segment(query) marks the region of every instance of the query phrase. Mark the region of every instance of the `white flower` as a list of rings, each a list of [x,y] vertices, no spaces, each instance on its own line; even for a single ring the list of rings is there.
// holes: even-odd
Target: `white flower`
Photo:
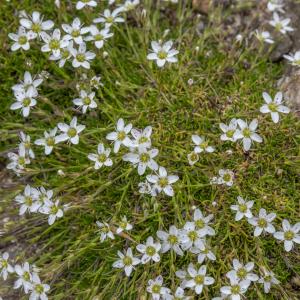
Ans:
[[[48,298],[46,294],[50,289],[50,286],[47,284],[43,284],[40,279],[38,275],[35,273],[33,273],[32,276],[32,291],[30,295],[29,300],[47,300]]]
[[[14,269],[18,277],[14,284],[14,289],[17,289],[23,286],[25,294],[27,294],[32,288],[32,273],[33,273],[30,266],[28,262],[25,262],[22,266],[20,265],[15,265]]]
[[[185,287],[186,282],[190,279],[190,277],[187,271],[183,270],[177,270],[175,273],[177,277],[181,279],[182,283],[181,281],[180,287],[184,289]],[[194,267],[192,263],[190,263],[188,267]]]
[[[90,35],[85,38],[85,41],[94,41],[96,48],[101,49],[103,46],[105,41],[109,38],[113,36],[113,33],[110,32],[110,28],[109,27],[99,30],[95,25],[91,25],[93,26],[90,26]]]
[[[30,164],[30,160],[26,155],[26,150],[24,146],[25,145],[20,144],[18,150],[18,154],[11,152],[10,151],[7,155],[10,161],[8,165],[6,166],[7,168],[12,170],[18,174],[22,172],[25,168],[27,164]]]
[[[265,293],[269,293],[271,286],[275,284],[276,285],[280,283],[275,277],[275,275],[272,271],[268,271],[267,269],[263,267],[263,274],[257,282],[263,284]]]
[[[284,8],[283,2],[282,4],[282,0],[270,0],[269,2],[268,0],[267,9],[271,12],[278,11],[282,13],[284,13],[283,6]]]
[[[267,214],[266,210],[263,208],[261,208],[259,212],[259,213],[258,217],[255,217],[248,219],[248,222],[255,227],[254,234],[255,237],[259,236],[263,232],[267,232],[272,234],[275,232],[275,228],[272,224],[271,222],[276,218],[276,213],[273,213]]]
[[[136,7],[140,2],[140,0],[126,0],[124,4],[123,3],[122,7],[125,12],[127,12],[136,8]]]
[[[29,89],[31,89],[35,90],[34,94],[37,94],[37,88],[43,81],[43,79],[41,78],[32,78],[32,76],[29,71],[25,71],[24,76],[24,81],[21,81],[21,83],[17,84],[12,87],[12,91],[13,89],[14,93],[19,92],[25,92]]]
[[[193,265],[189,265],[188,270],[187,268],[188,273],[191,278],[185,283],[185,287],[191,288],[194,289],[196,294],[199,295],[202,293],[204,286],[213,284],[215,282],[214,278],[207,276],[206,275],[207,268],[206,265],[204,265],[200,266],[197,270]]]
[[[85,129],[85,125],[83,125],[77,124],[77,118],[75,117],[74,116],[70,123],[70,125],[68,125],[64,123],[58,123],[57,127],[63,132],[63,133],[55,137],[55,143],[57,143],[65,141],[69,141],[73,144],[78,144],[79,142],[79,133],[83,131]]]
[[[149,183],[150,182],[144,181],[146,182],[141,182],[138,184],[139,190],[140,193],[143,194],[152,194],[153,192],[153,196],[156,196],[156,193],[152,187]]]
[[[199,248],[203,248],[205,247],[204,242],[205,244],[204,236],[196,226],[194,222],[186,222],[183,228],[180,233],[180,236],[182,240],[182,249],[185,250],[189,250],[193,253],[197,253]]]
[[[148,54],[147,57],[148,60],[156,60],[157,65],[158,67],[162,67],[164,66],[166,62],[174,63],[178,61],[177,57],[176,56],[179,52],[179,51],[175,49],[171,49],[173,45],[173,43],[171,40],[164,43],[165,44],[160,44],[160,43],[156,41],[152,41],[151,44],[152,49],[152,53]]]
[[[119,150],[121,145],[123,145],[127,147],[131,147],[133,144],[128,135],[132,128],[132,124],[130,122],[129,124],[125,126],[124,120],[121,118],[117,121],[116,130],[117,131],[107,134],[106,139],[111,140],[109,141],[114,141],[114,153],[117,153]]]
[[[111,12],[109,9],[105,9],[103,14],[100,17],[93,20],[94,23],[104,23],[106,28],[111,26],[116,23],[121,23],[125,21],[124,18],[123,18],[118,15],[124,10],[122,9],[124,8],[120,7],[118,8],[117,8]]]
[[[73,49],[73,41],[68,41],[68,43],[65,47],[60,49],[60,54],[57,56],[56,56],[53,54],[51,54],[49,58],[50,60],[59,61],[58,65],[59,65],[60,69],[61,68],[65,65],[66,61],[70,59],[72,55],[71,53],[71,49]]]
[[[96,56],[96,54],[90,51],[86,51],[86,45],[84,42],[79,45],[78,50],[72,47],[71,49],[70,47],[70,51],[73,57],[72,66],[76,68],[80,67],[81,66],[87,69],[90,69],[90,60],[94,59]]]
[[[49,30],[54,26],[54,22],[50,20],[44,21],[43,22],[43,17],[39,12],[35,11],[34,11],[30,17],[26,15],[24,15],[24,17],[20,19],[20,24],[28,30],[29,30],[29,34],[34,38],[38,37],[37,36],[41,37],[41,32]]]
[[[218,173],[219,173],[219,177],[213,177],[210,182],[212,183],[210,184],[216,184],[220,185],[224,184],[228,186],[232,186],[233,185],[234,173],[230,170],[226,169],[220,169]]]
[[[248,219],[253,217],[251,210],[252,207],[254,203],[254,201],[247,201],[247,202],[240,196],[237,197],[238,203],[237,205],[231,205],[230,208],[235,211],[236,211],[235,220],[235,221],[239,221],[245,217]]]
[[[93,76],[90,81],[90,85],[96,89],[99,89],[100,86],[103,86],[103,83],[101,81],[101,76]]]
[[[13,33],[10,33],[8,34],[9,38],[13,40],[14,42],[11,47],[11,51],[15,51],[21,48],[21,49],[25,50],[25,51],[30,49],[30,45],[29,41],[34,38],[33,37],[30,32],[26,32],[25,28],[22,26],[20,26],[17,34]]]
[[[291,65],[300,67],[300,51],[298,51],[293,54],[288,55],[284,55],[284,59],[285,58],[291,62]]]
[[[122,252],[118,251],[118,255],[120,258],[120,259],[114,262],[113,265],[114,268],[124,268],[125,273],[128,278],[131,274],[133,270],[136,265],[140,264],[140,259],[137,258],[133,256],[131,247],[130,249],[129,247],[124,255]]]
[[[25,134],[25,133],[21,131],[20,133],[20,137],[21,143],[24,147],[26,151],[26,155],[30,156],[29,157],[34,159],[35,157],[33,150],[31,148],[31,140],[30,136]]]
[[[53,193],[53,191],[51,190],[47,190],[43,187],[42,186],[38,189],[38,197],[36,201],[40,204],[40,208],[41,208],[45,205],[46,201],[52,201]]]
[[[34,142],[37,145],[43,146],[45,147],[45,151],[44,149],[46,155],[49,155],[52,151],[55,144],[55,140],[57,131],[57,127],[55,127],[55,128],[49,131],[49,133],[46,131],[44,131],[44,138],[38,139]]]
[[[21,109],[21,111],[23,115],[23,117],[28,117],[30,112],[30,108],[34,107],[37,103],[36,99],[34,98],[38,96],[36,89],[32,88],[27,89],[29,90],[23,91],[18,91],[14,93],[16,98],[16,102],[13,103],[10,107],[11,110],[14,110]]]
[[[216,259],[216,256],[214,254],[210,249],[208,246],[209,245],[204,244],[203,247],[201,244],[199,248],[195,248],[191,249],[191,252],[198,255],[197,259],[199,264],[202,264],[206,258],[207,259],[213,261],[217,260]]]
[[[96,170],[100,168],[104,165],[105,166],[112,166],[113,162],[112,161],[109,157],[111,151],[109,148],[105,149],[104,145],[101,143],[98,144],[97,152],[98,152],[97,154],[91,153],[87,156],[90,160],[95,162],[94,168],[96,169]]]
[[[188,157],[188,161],[191,166],[195,164],[197,161],[198,163],[199,157],[198,153],[194,152],[196,151],[191,151],[193,152],[189,153],[187,157]]]
[[[233,270],[230,271],[226,273],[226,277],[230,279],[230,280],[234,280],[236,278],[241,281],[247,281],[249,285],[250,285],[252,281],[256,281],[260,278],[255,274],[250,272],[252,271],[254,267],[254,263],[252,262],[250,262],[244,265],[245,264],[240,263],[238,259],[233,259]]]
[[[283,96],[282,92],[280,92],[276,93],[274,100],[271,97],[268,93],[264,92],[263,95],[264,101],[265,99],[266,104],[262,105],[260,109],[260,112],[263,113],[270,113],[271,115],[271,117],[274,123],[278,123],[280,118],[279,113],[283,113],[286,114],[290,112],[290,109],[282,104],[282,100]]]
[[[209,146],[207,140],[206,142],[204,137],[200,137],[197,135],[192,135],[192,140],[196,146],[195,145],[194,152],[198,153],[205,152],[206,152],[210,153],[215,151],[215,148],[211,146]]]
[[[263,31],[255,30],[254,34],[259,41],[261,42],[265,42],[267,43],[272,44],[274,43],[274,39],[273,41],[271,34],[267,31]]]
[[[154,280],[149,280],[148,283],[147,292],[148,292],[152,295],[152,299],[154,300],[158,300],[161,299],[161,295],[163,297],[171,292],[169,288],[163,287],[163,279],[161,275],[155,278],[157,279]]]
[[[232,300],[239,300],[243,299],[243,296],[242,296],[247,290],[249,286],[249,281],[245,280],[240,281],[239,279],[235,277],[231,277],[230,280],[230,286],[224,286],[220,288],[221,293],[227,296],[227,297],[230,296]]]
[[[68,41],[73,40],[76,44],[80,44],[83,42],[83,38],[82,35],[86,34],[91,29],[88,27],[83,27],[79,18],[75,18],[72,23],[71,25],[67,24],[62,24],[62,26],[63,30],[67,33],[63,38],[63,39]]]
[[[153,237],[151,236],[147,238],[146,243],[147,244],[138,244],[136,247],[136,248],[139,252],[143,254],[141,261],[142,264],[145,264],[152,260],[155,262],[159,262],[160,260],[160,256],[158,252],[159,252],[161,248],[161,244],[158,242],[154,242]]]
[[[91,92],[89,95],[85,90],[81,90],[80,93],[80,98],[77,98],[73,100],[73,103],[78,106],[82,108],[82,112],[85,114],[88,108],[92,109],[97,107],[97,104],[94,99],[95,95],[95,92]]]
[[[219,126],[223,133],[220,137],[221,140],[224,141],[230,141],[234,142],[236,141],[236,137],[235,137],[237,129],[237,119],[233,118],[230,122],[229,125],[223,124],[225,123],[220,123]]]
[[[163,299],[168,300],[181,300],[179,299],[186,300],[190,300],[193,298],[190,296],[185,296],[184,293],[184,289],[180,287],[177,287],[176,291],[175,292],[174,296],[170,294],[166,294]]]
[[[263,141],[261,137],[255,132],[257,128],[258,124],[258,123],[257,119],[253,119],[250,123],[249,126],[244,120],[238,119],[237,121],[240,128],[241,129],[237,131],[235,135],[236,139],[242,139],[244,152],[245,151],[249,151],[250,150],[252,141],[254,141],[260,143]]]
[[[123,156],[123,160],[131,162],[134,166],[137,166],[138,172],[139,175],[143,175],[145,172],[147,167],[152,170],[157,170],[158,168],[158,164],[154,160],[153,158],[157,156],[159,151],[157,150],[159,149],[152,149],[148,150],[143,148],[139,148],[138,153],[133,153],[131,152]]]
[[[19,211],[19,215],[23,215],[26,211],[33,212],[37,212],[40,207],[40,203],[37,201],[39,197],[39,193],[37,189],[35,188],[30,187],[30,185],[26,185],[23,195],[21,194],[20,194],[15,197],[15,201],[19,203],[21,205]]]
[[[59,29],[55,29],[52,33],[52,35],[48,35],[47,33],[43,32],[42,31],[41,36],[43,40],[46,43],[42,46],[41,51],[44,52],[51,52],[55,57],[59,57],[61,53],[61,49],[66,47],[69,43],[69,41],[62,39],[61,38],[61,33]]]
[[[8,252],[4,252],[1,256],[0,254],[0,276],[2,276],[3,280],[7,280],[8,274],[10,273],[14,273],[14,269],[10,264],[8,261],[9,257],[9,256]]]
[[[169,229],[169,232],[161,231],[162,230],[157,231],[157,235],[160,240],[162,241],[162,245],[161,252],[164,253],[165,253],[171,249],[173,249],[178,255],[183,256],[183,252],[180,247],[180,245],[182,241],[182,239],[179,234],[179,230],[175,227],[177,226],[172,225]]]
[[[273,20],[269,21],[269,24],[274,27],[275,27],[275,29],[279,31],[283,34],[286,34],[287,32],[294,31],[294,29],[287,24],[289,24],[291,20],[290,18],[282,19],[279,16],[275,11],[273,14]]]
[[[127,221],[127,217],[125,216],[123,216],[120,223],[119,222],[119,227],[117,228],[116,233],[119,234],[125,230],[128,231],[132,229],[134,227]]]
[[[109,224],[105,222],[102,223],[102,222],[97,221],[96,224],[99,227],[100,231],[100,241],[102,242],[106,240],[107,238],[114,239],[114,235],[110,228]]]
[[[87,6],[91,7],[95,7],[97,6],[97,2],[94,0],[80,0],[82,1],[77,1],[76,5],[76,9],[79,10],[80,10],[85,7]]]
[[[166,169],[163,167],[159,167],[159,170],[158,175],[147,175],[147,181],[155,185],[152,187],[159,193],[163,191],[165,194],[171,197],[174,195],[174,191],[171,185],[177,181],[178,181],[179,177],[176,175],[168,175]]]
[[[150,126],[148,126],[143,129],[144,130],[140,130],[133,128],[131,129],[131,133],[134,139],[133,143],[134,145],[134,147],[143,148],[150,148],[151,146],[151,141],[152,127]]]
[[[287,252],[291,251],[294,245],[293,243],[295,243],[300,244],[300,233],[299,235],[300,227],[300,222],[299,222],[292,226],[289,222],[289,221],[285,219],[282,221],[282,225],[283,231],[279,231],[274,233],[274,237],[279,240],[284,242],[284,248]]]
[[[193,220],[197,229],[202,237],[207,236],[205,235],[211,236],[215,235],[215,230],[211,227],[209,226],[210,222],[213,218],[213,215],[211,214],[205,217],[203,215],[200,209],[196,209],[194,212]]]
[[[59,218],[63,217],[64,211],[63,212],[63,207],[59,205],[59,200],[57,200],[54,202],[46,199],[45,202],[44,206],[41,207],[39,211],[44,214],[48,215],[48,224],[51,225],[55,222],[57,218]]]

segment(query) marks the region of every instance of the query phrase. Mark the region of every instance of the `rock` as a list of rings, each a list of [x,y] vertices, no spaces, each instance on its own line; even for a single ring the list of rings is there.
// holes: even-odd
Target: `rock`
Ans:
[[[293,67],[292,70],[288,73],[284,75],[282,79],[279,80],[278,84],[280,89],[284,94],[284,98],[287,104],[292,110],[296,112],[299,117],[300,117],[300,69],[296,70]]]
[[[206,14],[208,14],[210,8],[212,4],[212,0],[193,0],[192,5],[194,10],[201,13]]]
[[[293,42],[291,38],[287,35],[282,35],[272,33],[273,37],[275,41],[278,41],[275,48],[274,49],[271,53],[270,55],[270,59],[272,62],[276,62],[282,59],[283,55],[288,54],[291,50],[293,47]]]

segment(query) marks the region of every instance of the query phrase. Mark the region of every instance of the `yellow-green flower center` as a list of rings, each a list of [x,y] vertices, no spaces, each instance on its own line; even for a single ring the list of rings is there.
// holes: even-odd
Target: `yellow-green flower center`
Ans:
[[[161,289],[161,286],[157,284],[156,284],[152,286],[152,292],[155,294],[159,294]]]
[[[173,245],[177,243],[178,241],[178,240],[177,236],[173,235],[169,235],[168,240],[169,243]]]
[[[26,44],[28,40],[26,36],[21,36],[18,38],[18,42],[21,46],[22,45]]]
[[[244,137],[249,138],[251,134],[251,131],[247,128],[246,127],[243,131],[243,133]]]
[[[198,237],[198,235],[196,231],[191,231],[189,232],[188,233],[188,237],[189,237],[191,241],[195,241]]]
[[[125,139],[126,135],[127,134],[123,131],[119,131],[121,132],[118,132],[118,137],[117,135],[118,139],[118,140],[123,141]]]
[[[146,249],[146,254],[149,256],[153,256],[156,252],[155,248],[152,246],[147,246]]]
[[[52,50],[56,50],[60,48],[60,41],[55,39],[52,39],[49,44],[49,48]]]
[[[31,206],[33,202],[32,197],[28,196],[26,196],[25,199],[25,203],[27,206]]]
[[[24,107],[28,107],[30,105],[31,101],[31,99],[27,97],[28,98],[24,98],[22,102]]]
[[[142,153],[140,156],[140,161],[144,163],[148,162],[150,159],[150,157],[148,153]]]
[[[295,235],[294,232],[290,231],[286,231],[284,234],[285,241],[286,240],[292,240],[293,239]]]
[[[113,23],[114,19],[112,16],[110,16],[106,18],[106,23]]]
[[[272,111],[270,112],[277,112],[277,104],[275,103],[272,103],[268,104],[268,108]]]
[[[199,285],[203,284],[204,282],[204,276],[200,275],[196,275],[194,279],[196,284]]]
[[[70,127],[68,131],[67,132],[68,136],[72,138],[73,137],[75,137],[77,133],[76,129],[71,127],[71,129]]]
[[[35,290],[38,294],[42,294],[44,292],[44,288],[43,285],[39,284],[36,284],[35,286]]]
[[[205,224],[203,220],[201,219],[200,219],[195,222],[196,226],[200,229],[204,228]]]
[[[163,188],[167,186],[168,184],[168,179],[165,177],[161,178],[159,180],[159,185]]]
[[[231,181],[231,175],[229,173],[225,173],[227,174],[224,174],[223,179],[226,183],[227,182]]]
[[[22,166],[25,165],[25,158],[23,157],[19,157],[18,160],[18,164]]]
[[[103,154],[99,154],[98,157],[98,161],[102,163],[104,163],[107,159],[106,155],[102,153]]]
[[[46,142],[47,146],[51,146],[49,147],[54,146],[55,142],[55,139],[52,137],[48,137],[50,138],[47,138]]]
[[[86,105],[90,105],[91,103],[91,99],[89,97],[85,97],[83,100],[83,103]]]
[[[233,285],[231,288],[232,295],[233,293],[235,295],[240,293],[240,286],[238,285]]]
[[[37,33],[41,32],[41,28],[40,24],[36,23],[34,23],[31,28],[32,31],[36,33]]]
[[[240,279],[244,279],[246,277],[247,273],[247,272],[244,268],[240,268],[239,270],[238,268],[237,275]]]
[[[157,55],[159,59],[161,59],[162,60],[167,58],[167,53],[165,51],[161,50],[162,51],[159,51]]]
[[[146,137],[142,136],[139,140],[139,144],[142,144],[147,142],[150,140]]]
[[[23,278],[25,281],[30,281],[30,274],[26,271],[25,273],[24,271]]]
[[[80,31],[78,30],[73,30],[71,35],[73,35],[71,36],[75,38],[80,36]]]
[[[104,40],[102,39],[104,38],[102,34],[98,34],[96,35],[95,36],[95,40],[98,41]]]
[[[133,265],[132,264],[132,258],[130,256],[126,256],[123,258],[123,262],[125,266]]]
[[[268,227],[267,226],[267,222],[264,218],[260,218],[258,221],[258,226],[262,228]]]
[[[226,132],[226,135],[228,138],[232,138],[234,134],[235,131],[233,130],[229,130]]]
[[[240,204],[239,207],[239,211],[243,213],[246,213],[247,209],[247,206],[244,204]]]
[[[80,53],[81,54],[77,54],[76,57],[77,61],[80,62],[84,62],[86,59],[84,54]]]

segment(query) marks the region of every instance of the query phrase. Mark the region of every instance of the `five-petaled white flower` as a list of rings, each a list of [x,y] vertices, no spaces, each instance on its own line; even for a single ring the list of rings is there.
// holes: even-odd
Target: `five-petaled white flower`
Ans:
[[[24,90],[18,91],[17,90],[14,94],[16,98],[16,102],[13,103],[10,107],[11,110],[14,110],[21,109],[21,111],[23,115],[23,117],[28,117],[30,112],[30,109],[36,105],[37,103],[36,99],[34,98],[38,96],[37,90],[31,87],[25,91]]]
[[[26,154],[26,150],[23,144],[20,144],[18,148],[18,154],[11,152],[10,151],[7,155],[10,161],[6,167],[9,169],[13,170],[17,174],[21,173],[25,168],[27,164],[30,164],[30,160],[27,156]]]
[[[255,227],[254,234],[255,237],[260,236],[262,233],[263,232],[271,233],[272,235],[275,231],[275,228],[271,222],[276,218],[276,213],[273,213],[267,214],[266,210],[263,208],[261,208],[259,212],[259,213],[258,217],[255,217],[248,219],[248,222]]]
[[[14,284],[14,289],[17,289],[23,287],[25,294],[27,294],[32,288],[32,275],[33,271],[30,269],[32,269],[27,261],[22,265],[15,265],[14,270],[15,268],[15,272],[18,277]]]
[[[197,135],[192,135],[192,140],[196,146],[195,145],[194,152],[198,153],[205,152],[211,153],[215,151],[215,148],[211,146],[209,146],[207,141],[206,141],[204,137],[201,137]]]
[[[51,225],[55,222],[57,218],[59,218],[63,217],[64,211],[64,207],[59,205],[59,200],[57,200],[54,202],[50,200],[46,199],[43,206],[41,207],[39,211],[44,214],[48,215],[48,224]]]
[[[1,256],[0,254],[0,276],[2,276],[3,280],[7,280],[8,274],[14,272],[14,268],[11,265],[8,260],[9,259],[9,255],[8,252],[4,252]]]
[[[95,100],[94,101],[95,93],[96,92],[92,92],[88,94],[85,90],[81,90],[80,93],[80,98],[77,98],[73,100],[73,103],[78,106],[82,108],[82,112],[85,114],[88,108],[92,109],[97,107],[97,104]]]
[[[41,50],[43,52],[51,52],[55,57],[59,57],[61,53],[61,49],[66,47],[69,43],[70,42],[64,39],[61,39],[61,34],[60,29],[55,29],[52,33],[52,35],[48,35],[46,32],[42,32],[41,35],[42,38],[45,43],[42,47]]]
[[[234,172],[230,170],[226,169],[221,169],[218,171],[219,175],[218,177],[213,177],[210,182],[211,184],[215,184],[222,185],[224,184],[228,186],[232,186],[233,184],[234,176]]]
[[[48,298],[46,294],[50,290],[50,286],[47,284],[42,283],[39,277],[36,273],[33,273],[32,276],[32,286],[31,291],[32,289],[29,299],[32,300],[47,300]]]
[[[128,248],[126,252],[126,253],[123,254],[122,252],[118,251],[118,255],[120,259],[114,262],[113,265],[114,268],[123,268],[125,272],[126,276],[130,276],[133,270],[136,265],[140,264],[140,259],[137,258],[133,256],[132,249],[130,248]]]
[[[138,153],[132,152],[128,153],[123,156],[123,160],[131,162],[134,166],[137,166],[138,172],[139,175],[143,175],[145,172],[147,167],[152,170],[156,170],[158,169],[158,165],[154,159],[158,154],[158,149],[152,149],[148,150],[144,148],[138,148]]]
[[[160,261],[160,257],[159,252],[161,248],[161,244],[158,242],[154,242],[153,237],[151,236],[149,237],[148,237],[145,244],[138,244],[136,247],[136,248],[139,252],[143,254],[141,261],[142,264],[145,264],[152,260],[155,262],[159,262]]]
[[[44,138],[38,139],[34,142],[37,145],[44,146],[45,149],[44,150],[46,155],[49,155],[52,151],[55,144],[55,140],[57,131],[57,127],[55,127],[55,128],[49,131],[50,132],[44,131]]]
[[[275,277],[275,275],[272,271],[268,271],[265,267],[262,268],[263,274],[257,282],[263,284],[265,293],[269,293],[272,285],[276,285],[280,283]]]
[[[93,41],[96,47],[96,48],[101,49],[103,46],[105,41],[109,38],[113,36],[113,33],[110,32],[110,28],[109,27],[99,30],[95,25],[91,25],[93,26],[90,26],[90,35],[86,37],[85,36],[85,41]]]
[[[181,232],[176,228],[177,227],[173,225],[169,227],[169,232],[161,231],[163,230],[158,230],[157,233],[158,238],[162,241],[162,245],[161,252],[164,253],[165,253],[171,249],[173,249],[178,255],[183,256],[183,252],[181,248],[180,247],[181,242],[183,242],[183,241],[179,233]]]
[[[260,112],[265,114],[266,113],[270,113],[272,119],[274,123],[278,123],[280,118],[279,113],[283,113],[286,114],[290,112],[290,109],[282,104],[283,95],[282,92],[280,92],[276,93],[274,100],[271,97],[268,93],[264,92],[263,95],[264,101],[265,99],[266,104],[262,105],[260,109]]]
[[[94,59],[96,56],[96,54],[90,51],[87,51],[86,49],[86,45],[84,42],[79,45],[78,49],[72,47],[71,46],[70,51],[73,57],[72,66],[76,68],[80,67],[81,66],[87,69],[90,69],[90,61]]]
[[[77,44],[81,44],[83,41],[83,35],[89,32],[91,28],[87,27],[83,27],[79,18],[75,18],[72,23],[71,25],[67,24],[62,24],[62,26],[63,30],[67,33],[63,38],[68,41],[72,40]]]
[[[186,287],[194,289],[196,294],[199,295],[202,293],[204,286],[210,285],[214,283],[215,282],[214,278],[210,277],[211,276],[206,276],[207,269],[206,265],[204,265],[200,266],[197,270],[192,264],[189,266],[187,270],[190,277],[190,279],[186,281],[185,286]]]
[[[180,237],[182,241],[182,249],[185,250],[189,250],[193,253],[197,253],[199,249],[203,249],[205,246],[204,242],[205,244],[204,236],[196,226],[195,222],[186,222],[183,228],[180,232]]]
[[[134,9],[140,2],[140,0],[126,0],[124,4],[123,3],[122,7],[125,12],[127,12]]]
[[[49,30],[54,26],[54,22],[50,20],[44,21],[43,20],[43,16],[41,16],[40,12],[34,11],[31,16],[24,15],[24,17],[20,19],[20,24],[28,30],[29,30],[29,34],[34,38],[39,37],[37,36],[41,37],[41,33],[45,31]]]
[[[251,210],[252,207],[254,203],[254,201],[247,201],[247,202],[240,196],[237,197],[238,202],[239,203],[235,205],[231,205],[230,208],[235,211],[236,211],[235,220],[235,221],[239,221],[245,217],[248,219],[253,217]]]
[[[20,137],[21,143],[24,147],[26,151],[26,155],[33,159],[35,158],[35,155],[31,147],[31,140],[30,136],[21,131],[20,133]]]
[[[199,230],[200,235],[204,237],[205,235],[211,236],[215,235],[215,230],[210,226],[209,225],[211,221],[213,218],[213,214],[211,214],[205,217],[202,213],[200,209],[197,208],[194,212],[193,219],[194,222],[197,229],[198,230]]]
[[[291,64],[291,65],[300,67],[300,51],[298,51],[293,54],[288,55],[284,55],[284,59],[285,58],[292,63]]]
[[[261,42],[265,42],[269,44],[273,44],[274,43],[274,39],[273,41],[271,34],[267,31],[263,31],[255,30],[254,34],[257,39]]]
[[[43,81],[43,79],[41,78],[32,78],[31,72],[25,71],[24,76],[24,80],[20,83],[13,86],[12,89],[15,92],[13,93],[20,92],[25,92],[29,89],[31,89],[35,90],[34,94],[37,94],[37,88]]]
[[[97,149],[98,154],[91,153],[87,156],[90,160],[95,162],[94,168],[96,169],[96,170],[100,168],[104,165],[105,166],[112,166],[113,162],[112,161],[109,157],[111,150],[112,149],[108,148],[105,149],[104,145],[101,143],[99,143]]]
[[[235,135],[236,139],[242,139],[244,152],[245,151],[249,151],[251,147],[252,141],[254,141],[260,143],[263,141],[261,137],[256,133],[256,131],[258,124],[258,119],[254,119],[250,122],[249,126],[247,122],[241,119],[238,119],[237,121],[240,128],[240,130],[237,130]]]
[[[70,123],[70,125],[68,125],[64,123],[58,123],[57,127],[63,132],[63,133],[55,137],[55,143],[57,143],[65,141],[69,141],[73,144],[78,144],[79,142],[79,133],[83,131],[85,129],[85,125],[83,125],[77,124],[77,118],[75,117],[74,116]]]
[[[234,118],[230,121],[229,125],[223,124],[225,123],[220,123],[219,126],[223,133],[220,137],[221,140],[224,141],[230,141],[235,142],[236,140],[237,125],[238,125],[237,121],[238,120]]]
[[[120,8],[117,8],[111,12],[109,9],[105,9],[103,14],[98,18],[96,18],[92,21],[95,23],[104,23],[106,28],[111,26],[116,23],[121,23],[125,21],[124,18],[119,16],[120,13],[123,12],[123,8],[122,7],[118,7]]]
[[[97,2],[94,0],[79,0],[81,1],[77,1],[76,5],[76,9],[79,10],[80,10],[85,7],[87,6],[91,7],[95,7],[97,6]]]
[[[191,166],[195,164],[199,159],[199,157],[198,153],[197,153],[194,151],[193,151],[187,155],[188,161]]]
[[[226,273],[226,277],[230,279],[231,280],[235,278],[237,278],[241,281],[242,281],[246,280],[248,283],[250,285],[252,281],[256,281],[260,278],[255,274],[250,272],[252,271],[254,267],[254,263],[252,262],[250,262],[244,265],[237,259],[233,259],[232,266],[233,264],[233,270],[230,271]]]
[[[217,260],[215,255],[211,250],[208,245],[204,243],[202,246],[201,244],[199,248],[195,248],[191,249],[191,252],[195,254],[198,254],[197,260],[199,264],[202,264],[206,258],[207,259],[213,261]]]
[[[162,67],[164,66],[166,62],[172,63],[176,63],[178,60],[176,56],[179,52],[178,50],[174,49],[172,49],[173,43],[171,40],[162,44],[156,41],[151,41],[152,52],[147,55],[147,59],[150,60],[156,60],[157,65],[158,67]]]
[[[164,299],[167,294],[170,294],[170,289],[163,286],[163,278],[160,274],[155,280],[149,280],[148,282],[147,293],[148,291],[151,295],[153,300],[160,300],[162,295],[162,299]]]
[[[113,239],[115,238],[113,233],[110,228],[110,225],[108,223],[104,222],[103,223],[98,221],[97,220],[96,224],[100,230],[100,240],[101,242],[105,241],[108,238]]]
[[[274,27],[275,27],[275,29],[279,31],[283,34],[285,34],[288,32],[294,31],[294,29],[287,25],[290,23],[291,19],[289,18],[281,19],[279,15],[275,12],[273,14],[273,20],[269,21],[269,24]]]
[[[37,189],[35,188],[30,187],[30,185],[26,185],[25,189],[23,194],[20,194],[15,197],[15,201],[17,202],[21,205],[19,211],[19,215],[23,215],[26,211],[32,212],[36,212],[39,208],[40,207],[40,203],[37,201],[39,197],[39,193]]]
[[[174,183],[180,178],[176,175],[168,175],[166,170],[165,168],[160,166],[157,175],[147,175],[147,181],[153,184],[153,189],[157,191],[157,193],[163,192],[167,195],[171,197],[174,195],[174,191],[172,185]]]
[[[271,12],[278,11],[282,13],[284,13],[283,7],[284,7],[282,0],[269,0],[267,5],[267,9]]]
[[[246,280],[244,280],[240,281],[239,278],[235,277],[230,277],[230,286],[224,286],[220,288],[221,293],[227,296],[228,297],[230,296],[232,300],[241,300],[243,296],[241,295],[245,294],[249,286],[250,282]]]
[[[284,242],[284,248],[287,252],[291,251],[294,245],[294,243],[300,244],[300,232],[299,234],[300,228],[300,222],[296,223],[295,225],[291,225],[289,221],[285,219],[282,221],[282,225],[283,231],[279,231],[274,233],[274,237],[279,240]]]
[[[124,231],[126,230],[127,231],[131,230],[134,227],[127,221],[127,217],[125,216],[124,215],[119,223],[119,226],[116,231],[117,234],[119,234]]]
[[[124,120],[121,118],[117,121],[116,130],[117,131],[107,134],[106,139],[111,140],[109,141],[114,141],[114,153],[117,153],[119,150],[121,145],[128,147],[134,146],[128,135],[132,128],[132,124],[130,122],[129,124],[125,126]]]
[[[152,127],[150,126],[148,126],[143,129],[144,130],[139,130],[135,128],[132,128],[131,131],[131,135],[132,135],[134,139],[133,141],[134,147],[143,148],[147,148],[151,147],[151,141]]]
[[[25,50],[25,51],[30,49],[30,45],[29,41],[34,38],[32,34],[30,32],[26,32],[25,28],[22,26],[20,26],[18,30],[18,33],[10,33],[8,34],[9,38],[13,40],[14,42],[11,47],[11,51],[15,51],[21,48],[21,49]]]
[[[168,294],[164,295],[164,300],[191,300],[192,298],[192,296],[185,296],[184,289],[180,287],[177,287],[176,291],[175,291],[174,295],[170,294]]]

